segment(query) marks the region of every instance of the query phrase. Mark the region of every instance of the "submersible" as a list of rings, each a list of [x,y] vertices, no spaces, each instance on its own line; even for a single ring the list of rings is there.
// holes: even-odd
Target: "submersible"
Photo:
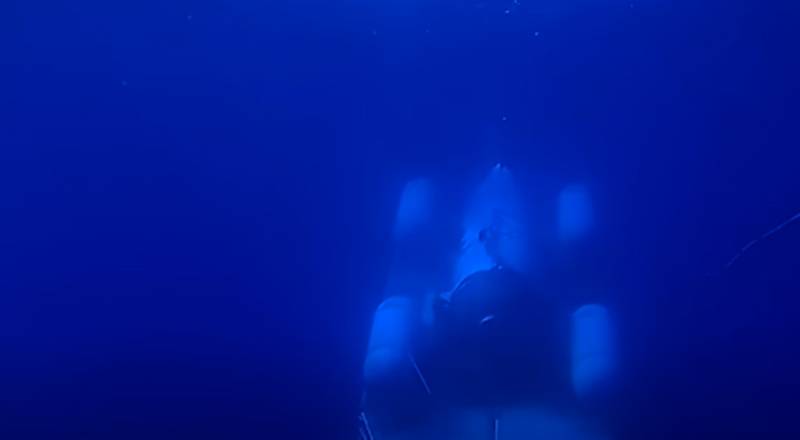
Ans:
[[[415,179],[406,185],[399,203],[393,231],[394,256],[383,300],[375,312],[363,368],[364,388],[358,431],[363,440],[449,439],[472,440],[562,439],[567,440],[590,440],[608,437],[602,421],[598,422],[587,408],[602,402],[617,378],[618,358],[611,312],[600,303],[574,304],[551,291],[553,284],[543,283],[531,275],[532,259],[529,213],[510,171],[499,164],[491,169],[465,206],[459,227],[460,244],[446,264],[434,260],[448,254],[434,250],[441,231],[435,227],[438,195],[430,179]],[[591,206],[587,192],[580,186],[566,186],[559,195],[554,237],[566,246],[591,233]],[[433,280],[445,278],[444,289]]]

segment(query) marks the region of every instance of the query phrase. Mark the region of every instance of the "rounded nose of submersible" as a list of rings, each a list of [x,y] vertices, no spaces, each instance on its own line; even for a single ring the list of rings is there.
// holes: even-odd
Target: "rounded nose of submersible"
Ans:
[[[496,163],[478,187],[468,204],[463,224],[462,247],[455,267],[454,286],[472,274],[500,265],[525,273],[529,267],[529,254],[524,204],[512,174],[506,166]]]

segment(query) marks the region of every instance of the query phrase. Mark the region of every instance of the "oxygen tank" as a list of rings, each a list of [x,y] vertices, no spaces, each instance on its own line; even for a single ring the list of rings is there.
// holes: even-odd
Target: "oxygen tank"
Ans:
[[[411,343],[414,329],[415,315],[414,303],[410,298],[395,296],[387,299],[376,309],[364,367],[364,378],[368,385],[388,384],[405,376],[412,367],[410,355]]]
[[[578,398],[583,400],[595,398],[602,394],[609,384],[613,377],[616,369],[616,359],[614,333],[608,311],[605,307],[595,304],[589,304],[581,307],[572,314],[572,331],[571,354],[572,368],[571,372],[573,388]]]
[[[560,192],[558,200],[558,237],[564,243],[568,243],[577,241],[587,236],[592,227],[593,221],[593,215],[590,195],[584,185],[568,185]]]

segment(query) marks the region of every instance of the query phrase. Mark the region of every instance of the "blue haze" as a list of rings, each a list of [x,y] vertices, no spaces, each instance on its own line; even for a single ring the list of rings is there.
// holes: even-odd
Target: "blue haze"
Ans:
[[[800,13],[796,2],[622,0],[502,0],[186,1],[11,1],[3,24],[0,115],[0,437],[6,439],[255,438],[355,438],[363,359],[371,319],[386,280],[395,205],[406,180],[426,175],[444,184],[455,206],[495,162],[507,164],[519,178],[542,231],[552,230],[558,192],[567,184],[585,185],[592,197],[594,238],[580,269],[589,285],[611,286],[604,299],[619,312],[626,382],[610,412],[623,438],[709,438],[709,434],[761,438],[797,438],[800,428],[793,419],[800,405],[800,298],[800,223],[794,222],[753,246],[726,267],[741,248],[800,211],[800,61],[796,26]]]

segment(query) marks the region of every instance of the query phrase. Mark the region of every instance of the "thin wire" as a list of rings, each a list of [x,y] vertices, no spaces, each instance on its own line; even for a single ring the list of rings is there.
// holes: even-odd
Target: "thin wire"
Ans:
[[[745,245],[725,266],[725,270],[729,268],[745,254],[751,247],[775,234],[786,227],[790,224],[800,219],[800,211],[777,226],[765,233],[760,237],[752,240]]]
[[[411,362],[426,391],[427,394],[430,395],[432,394],[427,382],[424,377],[413,356],[409,353],[408,355]]]
[[[362,411],[359,417],[362,423],[362,438],[365,438],[365,440],[375,440],[373,435],[365,412]]]

